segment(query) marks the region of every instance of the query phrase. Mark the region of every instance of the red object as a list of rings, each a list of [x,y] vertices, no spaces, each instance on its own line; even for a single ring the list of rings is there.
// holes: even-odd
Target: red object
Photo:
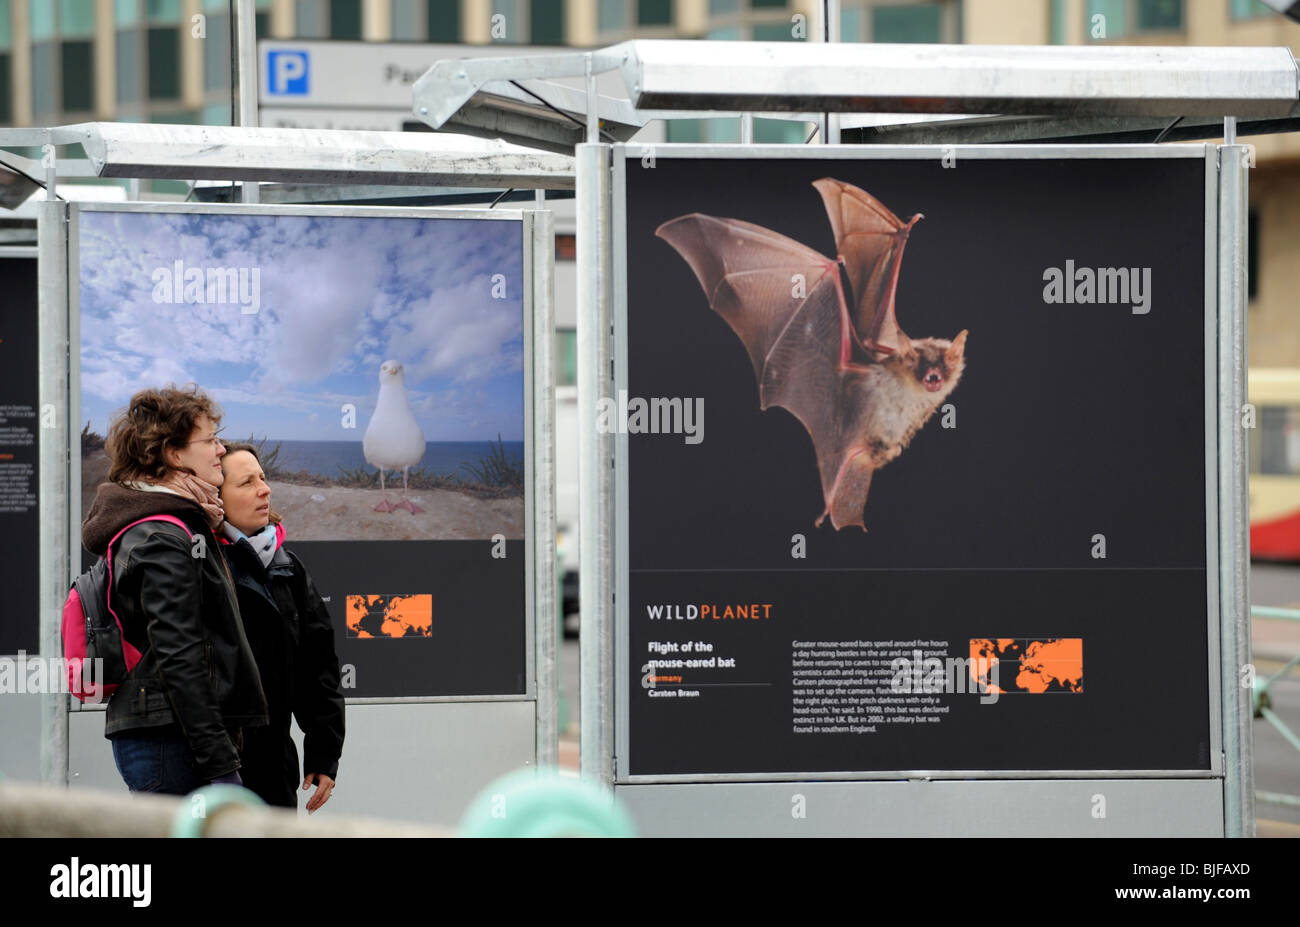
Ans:
[[[1253,522],[1250,527],[1250,552],[1252,557],[1262,559],[1300,561],[1300,509],[1282,517],[1263,521]]]

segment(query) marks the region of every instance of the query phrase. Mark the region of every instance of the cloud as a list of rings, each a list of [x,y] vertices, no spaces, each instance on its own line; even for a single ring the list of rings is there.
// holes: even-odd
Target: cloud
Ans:
[[[423,398],[422,413],[440,419],[445,411],[432,397],[458,384],[484,384],[491,394],[486,405],[474,399],[480,417],[489,406],[523,426],[523,275],[521,225],[514,221],[92,211],[83,213],[79,232],[82,386],[86,394],[120,406],[140,387],[195,380],[222,402],[283,410],[332,421],[343,402],[373,408],[379,364],[392,357],[406,365],[408,389]],[[154,270],[173,267],[177,260],[186,268],[258,268],[260,275],[260,310],[246,315],[238,305],[153,302]],[[461,422],[472,419],[459,393],[448,408]],[[506,299],[493,298],[494,276],[504,280]]]

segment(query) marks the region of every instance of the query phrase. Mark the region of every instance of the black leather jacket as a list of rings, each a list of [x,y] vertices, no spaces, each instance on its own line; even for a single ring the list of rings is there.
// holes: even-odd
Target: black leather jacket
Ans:
[[[220,545],[234,576],[241,616],[258,664],[270,714],[269,726],[246,732],[241,773],[246,786],[272,805],[295,807],[303,774],[320,773],[336,779],[345,733],[345,703],[331,617],[300,558],[280,545],[268,565],[264,566],[247,539],[225,544]],[[289,732],[291,716],[303,732],[304,753],[300,772],[297,751]]]
[[[108,703],[105,729],[107,738],[135,729],[177,725],[188,741],[199,775],[212,780],[241,767],[237,745],[243,728],[267,724],[266,701],[252,653],[240,619],[233,585],[218,543],[197,503],[176,495],[136,490],[113,484],[102,484],[83,527],[83,541],[90,552],[101,556],[110,537],[128,523],[149,515],[171,514],[188,524],[193,540],[179,526],[154,521],[130,528],[114,546],[112,605],[122,624],[125,637],[143,656]]]

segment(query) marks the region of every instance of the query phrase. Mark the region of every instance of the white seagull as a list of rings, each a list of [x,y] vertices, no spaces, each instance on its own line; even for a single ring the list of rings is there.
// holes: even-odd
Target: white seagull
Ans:
[[[382,501],[374,510],[387,513],[402,507],[413,513],[425,511],[407,498],[408,469],[420,461],[425,451],[425,439],[421,429],[411,411],[404,383],[404,372],[402,364],[395,360],[388,360],[381,365],[379,373],[380,387],[375,411],[363,436],[363,454],[368,463],[379,468]],[[402,468],[403,482],[402,501],[396,504],[388,503],[384,481],[384,470]]]

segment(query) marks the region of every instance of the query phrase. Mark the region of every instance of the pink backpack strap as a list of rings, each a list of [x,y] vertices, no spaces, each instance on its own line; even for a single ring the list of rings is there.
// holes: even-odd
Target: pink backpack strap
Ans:
[[[117,532],[107,544],[105,557],[108,572],[107,603],[109,612],[121,627],[121,621],[111,607],[111,596],[113,587],[112,572],[113,562],[112,547],[125,532],[136,525],[150,521],[164,521],[180,526],[192,540],[193,535],[184,521],[172,515],[160,514],[139,519],[130,523]]]

